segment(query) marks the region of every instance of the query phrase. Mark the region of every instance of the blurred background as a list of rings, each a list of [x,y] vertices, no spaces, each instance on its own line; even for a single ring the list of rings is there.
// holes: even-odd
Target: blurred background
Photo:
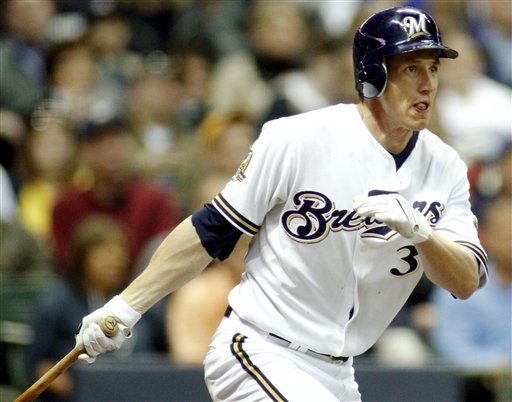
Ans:
[[[265,121],[342,102],[357,102],[352,69],[352,39],[356,28],[372,13],[392,5],[414,5],[429,11],[439,24],[444,43],[460,52],[459,59],[442,63],[437,105],[430,129],[458,151],[468,166],[473,209],[480,222],[479,230],[490,259],[490,284],[463,303],[423,280],[379,343],[355,361],[364,400],[484,402],[511,401],[512,311],[512,3],[507,0],[400,1],[116,0],[3,0],[0,5],[0,401],[11,401],[74,346],[74,333],[81,317],[119,292],[145,265],[158,243],[179,221],[213,198],[233,175]],[[157,305],[141,321],[126,348],[87,367],[72,367],[41,396],[40,401],[195,401],[208,400],[200,369],[210,337],[226,309],[226,295],[238,281],[247,244],[239,244],[231,257],[222,263],[215,261],[201,275]],[[119,391],[107,398],[103,387],[114,387]]]

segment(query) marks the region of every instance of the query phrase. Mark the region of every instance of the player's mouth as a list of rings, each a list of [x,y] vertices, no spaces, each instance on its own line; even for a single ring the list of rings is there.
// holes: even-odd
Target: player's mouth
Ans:
[[[430,103],[426,101],[422,102],[420,102],[413,104],[413,106],[416,112],[419,113],[423,114],[427,112],[430,106]]]

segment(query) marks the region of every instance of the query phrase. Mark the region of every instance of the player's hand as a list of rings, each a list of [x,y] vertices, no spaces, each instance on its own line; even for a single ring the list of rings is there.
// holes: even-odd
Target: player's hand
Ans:
[[[432,235],[432,230],[426,218],[416,210],[412,206],[407,200],[397,193],[393,193],[371,192],[366,195],[357,196],[354,198],[353,207],[360,216],[367,217],[371,217],[386,224],[387,226],[401,234],[405,238],[410,239],[413,244],[417,244],[427,240]]]
[[[81,362],[93,363],[98,355],[105,352],[117,350],[121,347],[125,339],[131,336],[131,329],[137,322],[141,318],[141,314],[136,311],[117,295],[104,306],[84,317],[78,330],[76,336],[76,349],[85,351],[78,357]],[[115,335],[111,337],[107,337],[101,329],[99,324],[101,320],[110,315],[115,318],[118,323],[119,329]]]

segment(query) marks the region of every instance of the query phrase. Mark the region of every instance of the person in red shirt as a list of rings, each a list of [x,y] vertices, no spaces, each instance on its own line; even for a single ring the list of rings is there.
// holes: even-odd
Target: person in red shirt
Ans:
[[[179,210],[171,194],[137,176],[133,170],[131,162],[135,151],[135,142],[123,120],[114,119],[101,123],[88,123],[83,131],[81,142],[82,157],[91,174],[84,189],[72,188],[62,194],[56,203],[53,212],[52,235],[57,261],[64,277],[69,274],[70,266],[69,262],[70,248],[69,243],[74,229],[84,217],[97,214],[110,216],[123,224],[129,236],[134,263],[146,247],[169,232],[179,221]]]

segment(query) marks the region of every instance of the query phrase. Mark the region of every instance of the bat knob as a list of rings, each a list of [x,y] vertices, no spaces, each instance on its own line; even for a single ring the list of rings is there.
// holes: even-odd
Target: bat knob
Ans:
[[[110,337],[114,336],[117,332],[118,328],[118,323],[116,319],[114,317],[110,316],[106,316],[101,320],[99,324],[101,329],[106,336]]]

